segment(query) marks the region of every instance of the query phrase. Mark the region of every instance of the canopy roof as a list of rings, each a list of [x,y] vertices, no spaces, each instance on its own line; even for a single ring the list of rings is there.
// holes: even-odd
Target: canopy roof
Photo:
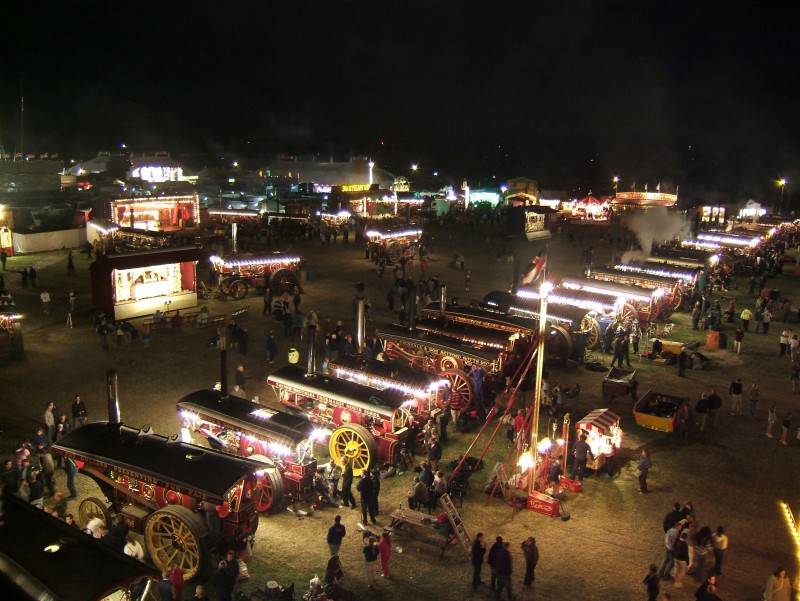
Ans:
[[[594,431],[600,434],[604,434],[614,425],[618,424],[620,417],[607,408],[605,409],[598,409],[594,410],[575,424],[576,429],[590,431]]]

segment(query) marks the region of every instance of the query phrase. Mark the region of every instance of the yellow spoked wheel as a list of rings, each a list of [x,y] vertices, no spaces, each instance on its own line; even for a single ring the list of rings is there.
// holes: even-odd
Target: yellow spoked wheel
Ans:
[[[353,468],[354,476],[360,476],[363,471],[371,467],[377,460],[377,445],[372,434],[363,426],[356,424],[349,424],[336,429],[331,436],[329,444],[330,456],[335,463],[341,465],[342,458],[348,457]]]
[[[82,528],[86,528],[90,519],[88,514],[92,514],[96,517],[101,519],[106,527],[110,527],[111,523],[111,518],[107,503],[95,497],[89,497],[80,502],[78,520]]]
[[[586,314],[581,321],[581,331],[586,337],[585,345],[587,349],[594,349],[600,340],[601,335],[600,326],[597,320],[592,315]]]
[[[146,546],[151,559],[158,570],[162,570],[168,567],[172,561],[176,561],[184,573],[184,578],[190,580],[200,575],[208,554],[206,543],[208,536],[207,528],[200,518],[188,509],[181,506],[167,506],[154,512],[147,521],[144,534]]]

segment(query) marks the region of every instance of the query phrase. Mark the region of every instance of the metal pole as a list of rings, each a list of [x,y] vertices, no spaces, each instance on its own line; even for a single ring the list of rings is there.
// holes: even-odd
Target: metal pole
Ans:
[[[365,299],[359,297],[356,301],[357,317],[356,340],[356,354],[360,356],[364,356],[365,344]]]
[[[547,320],[547,290],[543,284],[540,299],[540,307],[537,360],[533,412],[534,410],[531,432],[531,449],[533,460],[532,473],[529,483],[529,495],[533,492],[533,488],[537,473],[539,418],[541,402],[541,384],[545,352],[545,340]]]

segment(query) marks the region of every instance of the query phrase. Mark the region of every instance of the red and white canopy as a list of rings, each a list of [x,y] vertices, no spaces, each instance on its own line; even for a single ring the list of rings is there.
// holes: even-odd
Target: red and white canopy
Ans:
[[[590,431],[594,431],[600,434],[604,434],[609,430],[611,426],[618,424],[620,417],[614,413],[609,409],[596,409],[575,424],[576,429]]]

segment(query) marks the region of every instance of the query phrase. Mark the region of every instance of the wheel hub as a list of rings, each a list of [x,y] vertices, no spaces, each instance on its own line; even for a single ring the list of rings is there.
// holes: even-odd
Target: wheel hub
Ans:
[[[183,552],[185,551],[185,546],[184,542],[182,538],[178,536],[173,534],[171,537],[172,541],[172,546],[177,550]]]

